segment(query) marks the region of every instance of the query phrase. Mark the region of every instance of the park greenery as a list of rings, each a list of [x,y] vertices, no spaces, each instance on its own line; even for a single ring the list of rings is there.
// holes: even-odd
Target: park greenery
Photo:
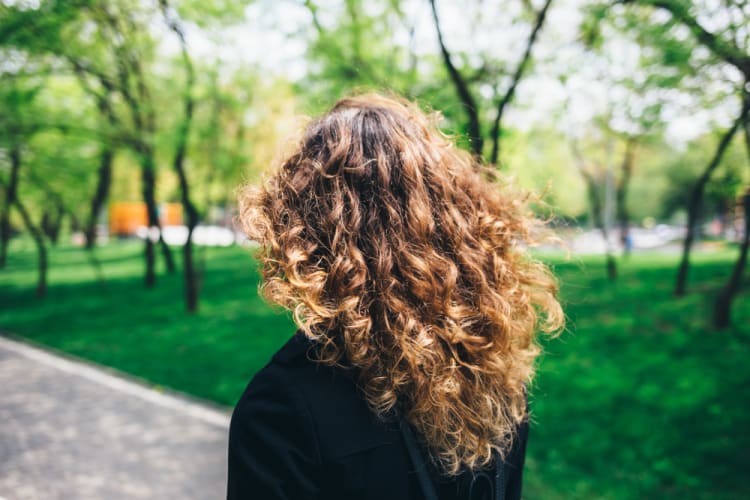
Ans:
[[[600,230],[607,244],[607,268],[611,280],[617,279],[617,239],[645,220],[684,223],[687,231],[674,287],[676,297],[687,294],[691,249],[706,221],[721,219],[731,228],[749,181],[750,143],[750,8],[745,1],[710,2],[678,0],[484,1],[456,2],[376,0],[306,1],[82,0],[4,0],[0,5],[0,267],[5,265],[10,237],[23,230],[35,241],[38,254],[37,296],[47,291],[48,248],[65,231],[81,232],[95,262],[97,229],[111,200],[142,200],[147,208],[148,226],[159,228],[158,203],[180,202],[189,236],[198,225],[210,223],[217,207],[233,213],[235,188],[244,181],[258,179],[299,123],[294,114],[320,112],[344,95],[369,90],[400,93],[442,113],[445,130],[502,176],[545,195],[558,220],[587,224]],[[158,230],[156,238],[144,238],[144,285],[157,286],[157,257],[164,260],[167,274],[182,269],[186,310],[197,311],[204,275],[188,236],[179,264]],[[716,296],[713,321],[719,329],[730,324],[732,301],[739,290],[749,243],[734,233],[741,246],[733,270]],[[264,44],[275,44],[272,57],[245,64],[229,51],[238,44],[237,33],[261,33],[246,50],[266,52]],[[292,57],[283,46],[296,44],[305,48]]]
[[[545,256],[560,278],[569,328],[558,339],[545,339],[545,351],[531,395],[532,424],[524,483],[525,497],[549,499],[590,498],[698,498],[725,499],[746,497],[747,450],[750,445],[747,422],[750,339],[750,295],[738,296],[736,325],[721,333],[706,332],[704,316],[716,288],[720,286],[735,254],[731,249],[695,255],[691,277],[694,292],[677,302],[670,295],[675,259],[672,255],[637,253],[621,263],[617,283],[609,283],[602,256],[573,259]],[[165,275],[156,289],[142,293],[142,248],[134,241],[102,246],[99,257],[107,282],[101,283],[84,250],[65,245],[51,251],[49,298],[41,303],[34,300],[35,262],[33,242],[29,238],[13,240],[0,290],[0,325],[23,338],[130,373],[158,387],[174,389],[224,405],[233,405],[252,376],[296,329],[289,315],[270,309],[256,294],[259,277],[247,248],[210,248],[200,315],[185,315],[179,301],[173,300],[182,287],[179,275]]]
[[[533,403],[535,424],[526,481],[530,498],[741,498],[749,443],[745,435],[749,345],[746,263],[750,238],[750,163],[750,3],[745,0],[106,0],[0,0],[0,329],[226,406],[234,403],[248,379],[295,328],[289,318],[258,298],[256,263],[242,245],[221,249],[195,246],[191,235],[202,226],[228,224],[236,212],[237,187],[261,179],[304,122],[348,94],[374,91],[402,95],[441,115],[440,127],[490,168],[490,178],[508,180],[543,197],[534,207],[564,239],[581,229],[598,232],[604,242],[603,256],[583,257],[542,253],[560,276],[569,330],[547,344]],[[160,229],[159,203],[180,203],[187,235],[184,245],[167,244],[162,232],[130,242],[106,240],[107,206],[116,201],[143,201],[150,227]],[[662,253],[631,252],[622,244],[631,231],[658,224],[684,228],[684,236]]]

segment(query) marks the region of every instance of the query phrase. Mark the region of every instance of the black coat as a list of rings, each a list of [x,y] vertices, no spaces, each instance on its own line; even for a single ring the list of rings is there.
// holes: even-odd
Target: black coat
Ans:
[[[383,422],[375,417],[351,380],[345,372],[311,361],[307,354],[311,344],[300,333],[292,338],[252,380],[237,404],[233,413],[229,433],[228,500],[304,500],[309,499],[332,500],[408,500],[425,498],[398,424]],[[504,465],[506,500],[520,499],[522,471],[528,427],[524,424],[519,430],[514,446]],[[465,474],[457,479],[434,478],[440,500],[458,498],[456,491],[467,478]]]

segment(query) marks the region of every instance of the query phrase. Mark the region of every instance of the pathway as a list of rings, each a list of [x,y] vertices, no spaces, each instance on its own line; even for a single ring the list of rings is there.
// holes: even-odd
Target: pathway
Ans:
[[[0,336],[0,500],[111,499],[220,499],[225,497],[228,414],[178,396],[161,393],[88,364],[61,357],[44,350]]]

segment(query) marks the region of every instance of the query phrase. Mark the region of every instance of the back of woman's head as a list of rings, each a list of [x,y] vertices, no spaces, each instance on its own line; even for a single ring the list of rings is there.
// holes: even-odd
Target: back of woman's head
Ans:
[[[534,339],[537,329],[555,330],[563,323],[554,280],[545,266],[531,258],[526,252],[536,220],[527,214],[523,198],[508,187],[483,179],[480,165],[469,154],[456,148],[414,104],[372,94],[340,100],[329,113],[310,123],[297,147],[262,188],[246,188],[241,195],[241,217],[250,238],[260,243],[264,293],[269,300],[292,310],[300,329],[318,344],[317,355],[321,362],[352,368],[372,410],[385,419],[400,411],[424,439],[434,460],[450,475],[489,464],[493,451],[508,452],[514,428],[526,417],[525,393],[539,349]]]

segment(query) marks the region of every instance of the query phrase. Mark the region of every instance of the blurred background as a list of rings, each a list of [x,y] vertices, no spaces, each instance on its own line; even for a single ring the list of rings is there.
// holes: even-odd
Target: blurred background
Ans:
[[[560,337],[546,340],[531,400],[532,426],[525,478],[526,498],[748,498],[750,458],[750,303],[747,261],[750,205],[750,4],[744,0],[432,0],[0,0],[0,331],[226,407],[232,407],[251,377],[295,329],[290,317],[260,300],[253,247],[235,226],[237,187],[259,181],[308,117],[324,112],[340,97],[363,91],[395,92],[442,114],[444,131],[505,176],[544,197],[535,209],[549,219],[566,245],[535,250],[558,274],[569,325]]]

